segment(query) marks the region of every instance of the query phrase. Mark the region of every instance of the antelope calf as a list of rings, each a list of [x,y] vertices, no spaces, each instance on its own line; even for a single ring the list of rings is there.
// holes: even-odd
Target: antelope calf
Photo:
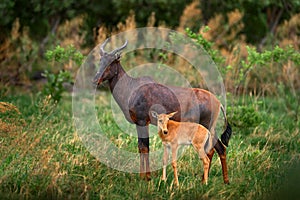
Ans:
[[[210,146],[209,142],[210,136],[210,132],[203,126],[199,124],[188,122],[177,122],[169,119],[178,112],[174,112],[169,114],[158,114],[154,111],[151,111],[152,116],[157,119],[158,133],[162,141],[164,146],[163,165],[163,171],[162,180],[166,181],[166,168],[169,156],[169,152],[171,148],[172,154],[172,165],[174,172],[175,185],[179,186],[177,171],[177,150],[180,145],[188,145],[192,144],[194,148],[203,162],[204,172],[202,183],[207,184],[210,161],[206,153],[207,151],[211,150],[207,146]],[[206,148],[208,148],[206,152]]]

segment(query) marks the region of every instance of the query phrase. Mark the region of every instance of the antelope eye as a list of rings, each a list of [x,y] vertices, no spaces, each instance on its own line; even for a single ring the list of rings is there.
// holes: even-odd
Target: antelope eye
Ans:
[[[163,120],[158,120],[160,124],[161,122],[162,124]]]

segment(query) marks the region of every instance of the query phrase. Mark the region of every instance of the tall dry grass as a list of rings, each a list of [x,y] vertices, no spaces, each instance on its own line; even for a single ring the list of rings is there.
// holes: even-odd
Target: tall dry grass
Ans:
[[[21,85],[26,86],[30,84],[29,81],[28,73],[32,72],[34,63],[38,60],[38,49],[36,43],[32,41],[29,35],[29,27],[24,27],[21,29],[20,21],[18,18],[13,22],[10,38],[6,38],[4,42],[0,46],[0,72],[1,70],[0,79],[2,84],[7,85]]]
[[[183,11],[177,31],[181,32],[185,34],[185,28],[188,27],[203,35],[206,40],[213,43],[212,48],[219,51],[221,56],[225,59],[223,63],[217,63],[221,72],[227,72],[222,74],[227,90],[232,92],[236,91],[236,80],[240,74],[241,63],[247,60],[248,53],[246,47],[248,46],[253,47],[253,45],[247,43],[245,35],[242,33],[244,26],[242,20],[244,13],[238,10],[234,10],[230,12],[225,16],[218,14],[209,20],[207,24],[209,31],[205,30],[204,23],[202,19],[202,12],[199,5],[199,1],[195,0],[187,6]],[[50,65],[45,62],[39,54],[39,44],[32,40],[28,34],[28,27],[24,27],[21,31],[19,20],[16,19],[11,32],[11,37],[7,39],[4,43],[0,45],[1,72],[1,85],[31,85],[30,76],[37,70],[43,70],[46,66],[52,71],[57,72],[61,69],[69,70],[75,73],[78,67],[72,61],[58,65],[54,63]],[[263,67],[247,74],[248,85],[243,85],[242,91],[262,91],[262,93],[272,93],[276,92],[276,88],[271,85],[277,80],[273,79],[271,84],[268,78],[271,74],[276,73],[279,78],[278,82],[282,82],[286,85],[292,85],[296,89],[300,87],[296,77],[299,75],[299,69],[292,63],[286,63],[278,64],[274,63],[267,67]],[[50,37],[49,42],[56,41],[48,47],[53,47],[53,44],[65,47],[71,44],[81,51],[86,56],[93,47],[84,47],[86,32],[82,31],[86,16],[82,15],[59,25],[54,35]],[[292,17],[290,20],[280,24],[273,38],[282,48],[288,45],[292,45],[296,50],[299,49],[299,35],[298,30],[300,22],[299,14]],[[114,28],[109,28],[104,25],[93,29],[94,39],[94,45],[101,43],[107,38],[118,33],[137,28],[135,17],[135,13],[131,11],[125,21],[120,23]],[[195,86],[203,86],[202,81],[200,77],[193,77],[194,73],[191,66],[183,59],[179,58],[172,54],[168,54],[166,59],[163,60],[164,64],[170,65],[181,73],[186,75],[187,79]],[[149,58],[153,62],[162,62],[159,52],[155,52],[156,56],[146,51],[141,51],[131,55],[125,56],[123,61],[125,66],[132,66],[144,62],[143,58]],[[149,17],[147,26],[151,27],[156,24],[155,13],[152,13]],[[166,27],[163,23],[159,27]],[[96,59],[100,55],[95,55]],[[289,75],[292,79],[288,79]]]

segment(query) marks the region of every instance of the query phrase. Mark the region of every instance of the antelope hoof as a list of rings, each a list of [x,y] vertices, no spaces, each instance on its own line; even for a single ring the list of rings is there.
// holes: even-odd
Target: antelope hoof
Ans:
[[[203,185],[208,185],[208,181],[203,179],[202,181],[201,181]]]
[[[152,173],[148,172],[146,173],[146,177],[145,177],[147,181],[150,181],[151,179],[151,174]]]
[[[140,178],[143,179],[145,178],[145,173],[140,173]]]
[[[151,173],[150,172],[148,173],[140,173],[140,178],[144,180],[149,181],[151,180]]]

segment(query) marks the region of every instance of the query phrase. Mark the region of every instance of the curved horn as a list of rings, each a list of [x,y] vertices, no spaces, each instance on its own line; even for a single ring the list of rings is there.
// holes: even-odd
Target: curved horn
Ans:
[[[109,54],[114,54],[118,52],[119,51],[120,51],[126,47],[128,43],[128,41],[126,40],[123,46],[120,47],[110,52]]]
[[[109,40],[109,38],[107,38],[102,44],[100,47],[100,55],[102,56],[106,53],[104,49],[104,48],[108,42]]]

